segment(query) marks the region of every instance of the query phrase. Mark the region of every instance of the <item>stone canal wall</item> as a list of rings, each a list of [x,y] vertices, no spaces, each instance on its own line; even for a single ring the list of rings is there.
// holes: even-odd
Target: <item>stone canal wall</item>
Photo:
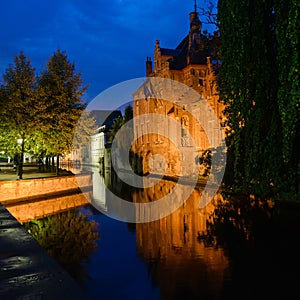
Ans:
[[[20,180],[0,181],[0,202],[5,205],[13,200],[19,200],[26,199],[42,195],[63,192],[67,190],[74,190],[79,189],[78,182],[80,179],[80,185],[85,187],[92,186],[92,181],[91,174],[75,175],[48,178],[28,179]]]
[[[92,174],[83,174],[81,175],[76,175],[48,178],[31,179],[12,181],[6,181],[0,182],[0,201],[15,218],[21,223],[40,218],[72,208],[89,204],[92,197]],[[80,183],[81,190],[79,187]]]

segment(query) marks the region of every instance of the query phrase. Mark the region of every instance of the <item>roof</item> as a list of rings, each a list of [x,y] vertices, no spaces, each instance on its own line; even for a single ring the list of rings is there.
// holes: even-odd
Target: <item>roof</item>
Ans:
[[[109,130],[113,123],[115,119],[116,119],[120,116],[122,116],[122,114],[120,110],[92,110],[90,113],[91,116],[95,118],[96,123],[98,127],[104,126],[105,125],[106,130]]]
[[[180,53],[180,49],[175,49],[161,48],[161,54],[167,56],[176,56]]]
[[[187,59],[189,49],[189,35],[187,35],[178,45],[175,49],[161,48],[161,54],[167,56],[173,56],[169,59],[170,65],[170,70],[181,70],[185,68],[188,64]],[[207,61],[207,57],[211,55],[211,50],[204,47],[202,43],[196,44],[192,46],[190,54],[190,60],[189,64],[201,64],[205,65]],[[204,37],[201,33],[201,37],[204,38]]]

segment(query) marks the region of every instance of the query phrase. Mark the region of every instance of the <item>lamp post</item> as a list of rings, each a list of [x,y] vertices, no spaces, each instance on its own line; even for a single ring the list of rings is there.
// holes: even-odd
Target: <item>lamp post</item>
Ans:
[[[23,168],[24,152],[24,139],[20,138],[18,139],[17,140],[18,144],[22,145],[21,146],[21,150],[20,159],[18,167],[18,173],[19,179],[22,179],[23,177]]]

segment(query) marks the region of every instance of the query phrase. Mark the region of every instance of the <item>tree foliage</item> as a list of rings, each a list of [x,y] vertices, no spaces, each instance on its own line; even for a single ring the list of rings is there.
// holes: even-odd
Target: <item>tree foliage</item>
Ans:
[[[20,153],[21,147],[26,152],[32,154],[37,157],[54,156],[59,156],[71,151],[72,147],[74,130],[78,124],[79,120],[84,120],[84,126],[82,135],[77,133],[75,142],[80,143],[87,136],[87,132],[92,133],[95,129],[95,121],[86,114],[83,113],[86,105],[82,99],[82,97],[88,86],[83,86],[83,80],[80,73],[75,71],[75,65],[68,60],[66,53],[57,50],[49,59],[44,70],[39,77],[35,74],[35,70],[31,65],[30,59],[25,56],[22,51],[14,59],[14,64],[9,66],[3,76],[3,83],[0,87],[0,127],[1,131],[0,140],[0,150],[11,156]],[[16,140],[21,138],[24,144],[19,145]]]
[[[130,104],[125,107],[124,112],[124,116],[120,116],[114,120],[114,121],[109,131],[109,143],[112,143],[117,133],[121,128],[121,127],[129,121],[133,119],[133,109],[131,105]],[[127,143],[131,143],[133,136],[133,129],[128,126],[127,125],[125,129],[124,130],[122,135],[120,135],[117,142],[117,146],[123,148],[127,149],[130,145]]]
[[[70,151],[72,146],[72,140],[75,127],[85,107],[82,97],[87,88],[82,85],[83,81],[80,73],[75,73],[75,65],[69,61],[65,52],[58,50],[50,57],[47,63],[46,70],[44,70],[38,80],[39,84],[39,91],[41,112],[39,122],[42,126],[41,134],[42,136],[42,141],[49,141],[45,144],[48,154],[62,155],[66,151]]]
[[[282,149],[283,159],[286,170],[286,182],[291,184],[290,188],[299,194],[300,166],[299,156],[300,148],[299,142],[300,140],[300,55],[300,3],[296,0],[288,0],[286,1],[278,0],[275,7],[277,14],[276,15],[277,22],[276,31],[278,52],[277,59],[279,84],[278,91],[278,104],[280,116],[282,124]]]
[[[29,142],[30,134],[38,128],[36,127],[38,114],[37,93],[37,83],[35,75],[35,70],[31,65],[30,59],[25,56],[23,52],[21,52],[16,56],[14,58],[14,64],[9,65],[3,77],[3,83],[0,89],[0,106],[1,116],[0,123],[1,135],[0,142],[2,150],[11,155],[19,153],[20,147],[17,142],[17,139],[22,139],[25,144],[25,149],[30,147]]]
[[[298,193],[299,183],[299,160],[295,155],[296,142],[299,136],[299,79],[298,75],[299,59],[299,5],[296,1],[290,0],[286,7],[286,1],[260,0],[243,1],[237,0],[220,0],[218,4],[218,18],[221,40],[221,53],[222,65],[219,77],[220,98],[226,106],[225,112],[227,119],[227,140],[229,156],[226,177],[227,186],[238,187],[243,191],[259,194],[263,196],[272,195],[282,196],[286,192]]]

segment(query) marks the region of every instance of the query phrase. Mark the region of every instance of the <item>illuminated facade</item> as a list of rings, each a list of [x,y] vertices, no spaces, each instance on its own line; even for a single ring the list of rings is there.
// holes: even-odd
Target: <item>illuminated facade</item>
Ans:
[[[156,172],[160,173],[164,172],[168,175],[189,175],[198,171],[200,167],[196,163],[188,169],[182,170],[182,165],[188,165],[183,163],[186,156],[192,155],[187,151],[190,146],[190,137],[194,141],[197,150],[192,154],[195,162],[205,149],[213,148],[217,145],[221,138],[221,134],[214,134],[215,142],[208,138],[208,131],[203,129],[200,123],[196,120],[195,116],[204,122],[210,122],[211,130],[218,128],[219,124],[214,124],[213,121],[207,120],[208,116],[204,111],[197,111],[197,107],[191,111],[185,109],[184,99],[178,106],[171,98],[168,102],[159,97],[153,97],[153,93],[150,97],[142,99],[139,97],[134,97],[139,100],[134,102],[133,109],[135,125],[134,126],[135,137],[144,135],[138,139],[133,148],[134,153],[139,157],[139,164],[137,168],[138,172],[144,174],[149,172],[151,168],[148,160],[156,154],[163,155],[166,162],[166,169],[159,169],[162,162],[158,161],[155,167]],[[199,93],[207,102],[211,107],[218,120],[222,118],[223,107],[218,101],[219,97],[217,87],[215,70],[218,68],[218,62],[211,58],[212,48],[208,43],[208,39],[201,33],[202,25],[196,10],[190,14],[190,29],[189,33],[175,49],[161,48],[159,39],[156,42],[154,52],[154,65],[150,57],[147,58],[146,65],[146,75],[148,78],[155,77],[170,79],[184,84]],[[138,118],[142,114],[160,114],[177,121],[181,127],[180,131],[167,122],[154,125],[161,128],[161,134],[151,134],[148,129],[149,125],[153,126],[150,119],[144,121]],[[168,137],[180,141],[180,149],[176,148],[174,144]],[[152,159],[151,163],[155,165],[155,160]]]

